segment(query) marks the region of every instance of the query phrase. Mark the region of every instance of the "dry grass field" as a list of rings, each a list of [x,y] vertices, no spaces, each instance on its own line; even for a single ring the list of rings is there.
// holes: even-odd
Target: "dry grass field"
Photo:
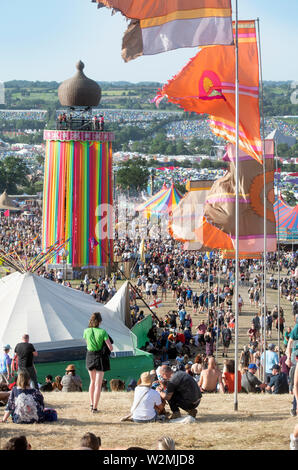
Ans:
[[[238,394],[238,411],[234,411],[234,395],[204,395],[198,410],[197,420],[194,424],[160,423],[140,425],[129,422],[120,423],[120,418],[129,412],[133,398],[132,393],[122,392],[103,392],[99,405],[100,413],[96,415],[90,414],[89,407],[88,393],[52,393],[44,393],[46,407],[56,408],[59,418],[57,422],[46,424],[16,425],[9,422],[5,424],[0,422],[0,449],[10,437],[25,433],[34,450],[68,450],[78,448],[80,436],[89,431],[101,436],[103,448],[113,449],[126,448],[133,445],[151,449],[155,448],[157,439],[163,435],[173,436],[178,450],[289,450],[289,436],[298,420],[290,416],[292,395],[273,396],[268,394],[254,395]],[[239,352],[248,341],[247,332],[256,309],[249,306],[248,302],[247,287],[243,287],[240,291],[245,303],[239,322]],[[293,320],[290,303],[282,298],[282,306],[285,312],[286,325],[293,325]],[[157,310],[158,315],[164,315],[167,311],[175,306],[170,292],[163,308]],[[277,291],[268,290],[268,309],[277,303]],[[193,316],[195,327],[200,319],[207,318],[206,314]],[[277,332],[273,326],[272,342],[277,343]],[[230,346],[229,359],[234,357],[234,342]],[[219,347],[219,365],[222,366],[221,347]],[[5,410],[0,407],[0,420]],[[195,289],[199,285],[192,285]],[[193,313],[190,307],[188,312]]]
[[[297,420],[289,415],[291,397],[288,395],[273,396],[267,395],[255,395],[238,394],[238,411],[234,412],[234,400],[233,395],[204,395],[199,406],[196,422],[192,424],[163,423],[135,424],[131,422],[120,423],[120,418],[128,413],[133,400],[133,394],[125,392],[106,392],[102,394],[99,407],[101,411],[96,415],[90,413],[89,408],[88,393],[44,393],[46,406],[57,409],[59,418],[57,422],[45,424],[17,425],[10,422],[6,423],[0,423],[1,447],[10,438],[16,435],[25,434],[32,446],[33,450],[71,450],[78,447],[80,437],[88,431],[100,436],[104,448],[124,449],[130,446],[138,446],[154,450],[158,438],[164,435],[168,435],[175,438],[177,450],[289,450],[289,435],[292,431]],[[4,413],[1,408],[0,417]]]

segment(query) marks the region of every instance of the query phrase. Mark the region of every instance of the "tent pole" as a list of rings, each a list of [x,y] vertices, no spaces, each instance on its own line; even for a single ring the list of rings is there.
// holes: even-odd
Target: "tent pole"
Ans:
[[[221,267],[220,252],[218,252],[219,259],[218,274],[218,280],[217,299],[217,325],[216,348],[216,363],[218,363],[218,352],[219,334],[219,307],[220,301],[219,303],[220,287],[220,271]]]
[[[235,358],[234,403],[234,411],[238,411],[238,337],[239,327],[238,323],[239,309],[238,299],[239,295],[239,225],[239,52],[238,29],[238,0],[236,0],[236,4],[235,11],[236,15],[235,22],[235,119],[236,141],[236,152],[235,171],[236,175],[235,190],[236,195],[235,232],[235,290]]]

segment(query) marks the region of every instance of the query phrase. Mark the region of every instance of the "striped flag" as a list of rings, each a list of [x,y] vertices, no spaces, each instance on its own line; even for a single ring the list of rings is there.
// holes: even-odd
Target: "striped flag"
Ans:
[[[123,37],[122,56],[126,62],[142,55],[151,55],[180,48],[219,44],[229,45],[233,44],[231,0],[169,0],[165,1],[155,0],[93,0],[100,7],[104,6],[118,10],[131,21]]]
[[[235,145],[236,141],[235,118],[235,46],[219,46],[203,47],[193,59],[171,80],[160,90],[157,96],[167,95],[169,101],[177,104],[186,111],[209,115],[209,123],[213,133]],[[239,21],[239,138],[239,146],[242,151],[254,158],[262,164],[262,146],[260,132],[259,94],[259,68],[255,21]]]

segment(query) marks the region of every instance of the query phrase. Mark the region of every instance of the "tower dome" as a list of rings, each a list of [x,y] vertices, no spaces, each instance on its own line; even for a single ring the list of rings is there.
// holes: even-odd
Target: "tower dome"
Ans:
[[[101,88],[95,81],[90,79],[83,73],[84,65],[83,61],[79,61],[76,65],[77,73],[71,78],[62,82],[58,89],[58,94],[59,100],[62,106],[69,107],[95,107],[99,104],[101,97]]]

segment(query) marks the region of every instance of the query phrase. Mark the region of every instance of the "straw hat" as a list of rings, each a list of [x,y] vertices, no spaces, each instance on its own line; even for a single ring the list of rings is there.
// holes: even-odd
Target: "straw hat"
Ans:
[[[68,371],[75,371],[75,365],[74,364],[70,364],[70,366],[69,364],[65,370]]]
[[[141,381],[139,385],[142,386],[151,386],[152,384],[152,380],[153,378],[150,372],[143,372],[140,377]]]

